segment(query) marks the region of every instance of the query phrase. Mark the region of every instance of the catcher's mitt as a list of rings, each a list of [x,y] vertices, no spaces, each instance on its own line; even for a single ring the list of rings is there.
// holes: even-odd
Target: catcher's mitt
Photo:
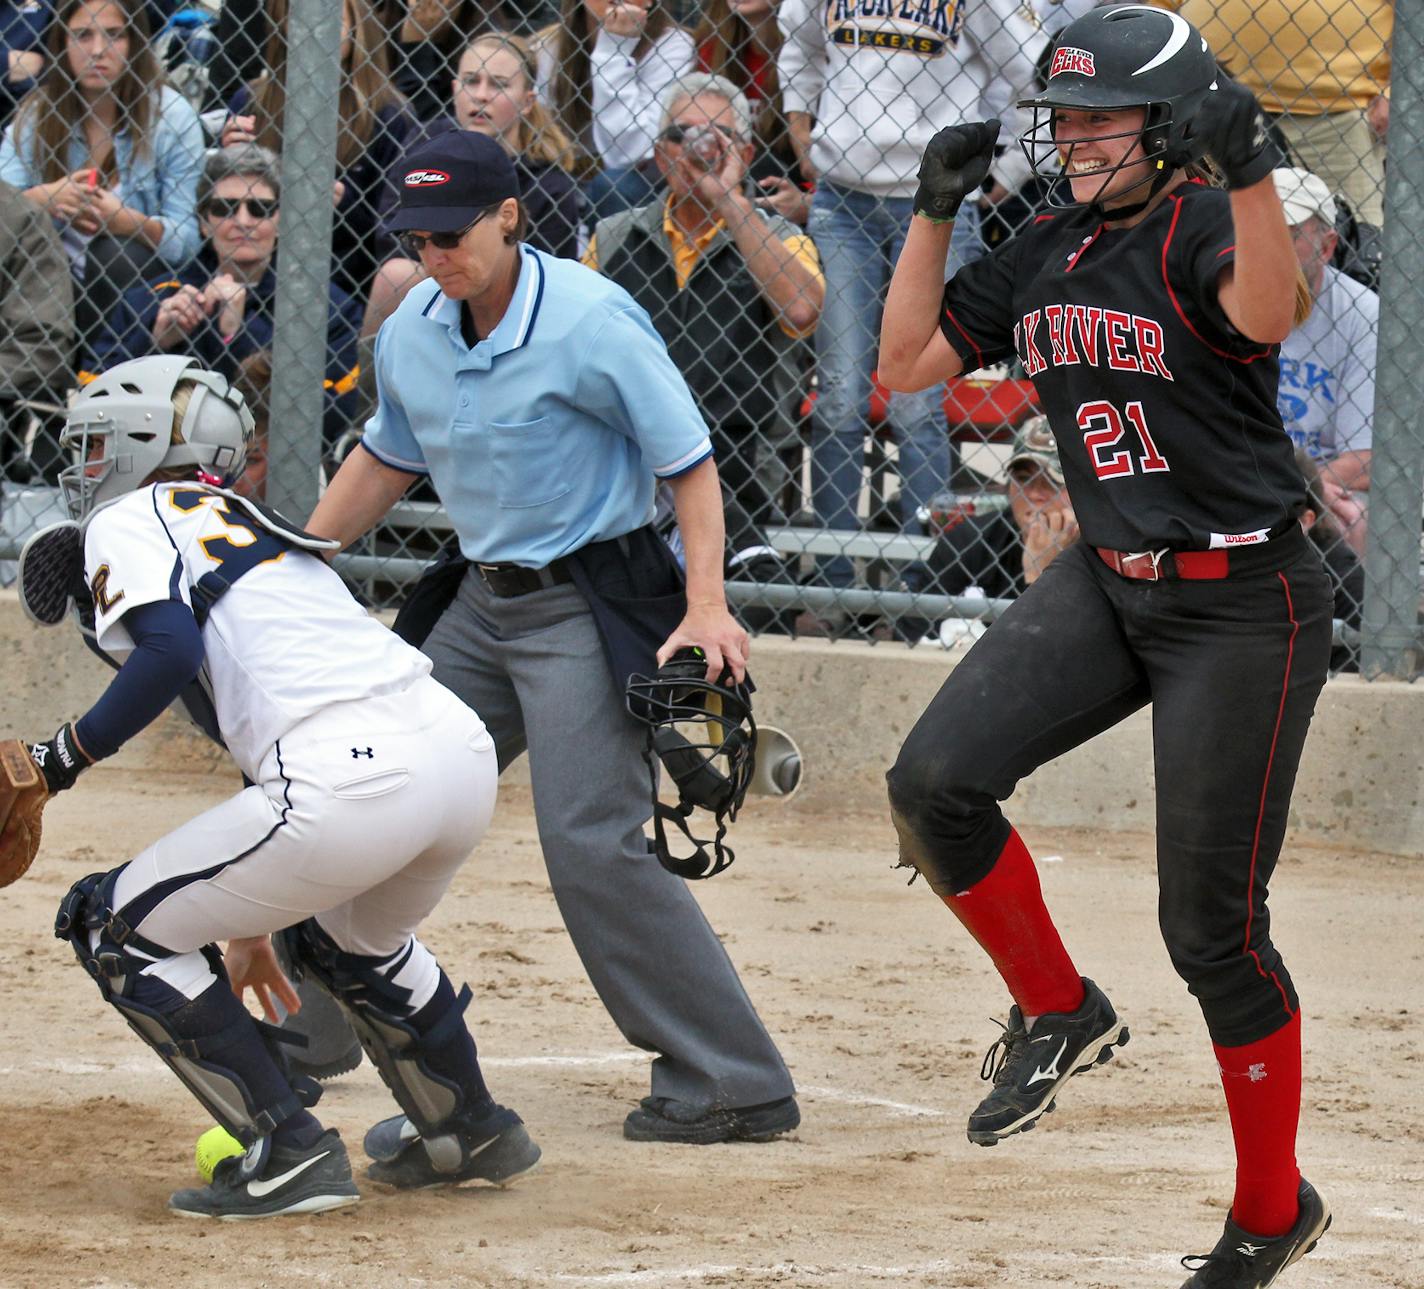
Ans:
[[[0,887],[6,886],[23,876],[30,866],[38,850],[41,836],[41,818],[44,806],[50,794],[44,777],[34,762],[26,744],[17,739],[0,740]]]

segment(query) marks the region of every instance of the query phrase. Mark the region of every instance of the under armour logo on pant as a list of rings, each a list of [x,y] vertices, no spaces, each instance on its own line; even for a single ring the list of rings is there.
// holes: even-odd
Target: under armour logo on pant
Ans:
[[[373,758],[374,754],[373,749],[370,747],[363,749],[352,747],[351,752],[353,759],[361,757]]]

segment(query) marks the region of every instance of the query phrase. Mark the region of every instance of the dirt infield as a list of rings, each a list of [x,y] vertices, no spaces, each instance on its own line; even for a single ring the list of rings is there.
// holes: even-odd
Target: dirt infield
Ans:
[[[989,967],[930,893],[891,870],[889,829],[883,817],[817,816],[756,803],[737,826],[738,865],[698,891],[798,1079],[804,1124],[792,1137],[767,1146],[663,1147],[623,1142],[620,1121],[646,1088],[646,1055],[626,1048],[589,987],[553,906],[524,794],[506,791],[494,829],[427,928],[426,939],[477,998],[470,1012],[493,1092],[520,1112],[545,1151],[540,1169],[507,1191],[481,1187],[400,1195],[370,1186],[356,1209],[254,1225],[181,1222],[167,1215],[166,1194],[192,1182],[192,1144],[209,1121],[99,997],[50,930],[55,905],[73,879],[113,864],[234,788],[230,778],[198,775],[143,780],[102,766],[47,813],[45,849],[30,876],[1,895],[0,1286],[159,1289],[181,1286],[691,1286],[981,1286],[1176,1289],[1184,1276],[1175,1259],[1214,1244],[1231,1188],[1230,1139],[1211,1053],[1196,1008],[1171,971],[1157,936],[1150,838],[1029,830],[1049,899],[1081,968],[1108,988],[1134,1035],[1114,1064],[1075,1081],[1037,1131],[987,1151],[966,1143],[962,1120],[979,1095],[979,1063],[1006,1005]],[[1293,849],[1276,880],[1275,925],[1306,1007],[1307,1093],[1300,1155],[1307,1173],[1333,1205],[1336,1225],[1318,1251],[1281,1281],[1290,1289],[1424,1286],[1424,1128],[1418,1110],[1424,1070],[1424,945],[1416,912],[1424,861]],[[392,1108],[367,1065],[330,1088],[319,1110],[356,1148],[365,1127]]]

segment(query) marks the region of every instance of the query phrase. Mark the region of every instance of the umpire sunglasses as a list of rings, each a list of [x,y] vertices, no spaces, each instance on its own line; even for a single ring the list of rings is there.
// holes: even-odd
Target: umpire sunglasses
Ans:
[[[418,259],[427,244],[441,250],[448,251],[456,249],[468,233],[482,220],[499,206],[484,210],[462,229],[450,232],[438,232],[427,234],[408,232],[398,233],[397,242],[410,259]]]

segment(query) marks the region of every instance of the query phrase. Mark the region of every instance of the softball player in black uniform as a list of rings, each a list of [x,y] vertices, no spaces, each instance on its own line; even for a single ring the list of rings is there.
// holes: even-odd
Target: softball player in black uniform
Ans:
[[[969,1139],[987,1145],[1034,1126],[1070,1076],[1108,1059],[1129,1036],[1105,994],[1074,967],[1044,905],[1032,859],[999,807],[1022,777],[1151,702],[1155,750],[1161,927],[1174,965],[1200,1003],[1222,1073],[1238,1156],[1235,1199],[1221,1240],[1210,1254],[1186,1260],[1192,1289],[1259,1289],[1311,1249],[1330,1222],[1327,1206],[1296,1168],[1295,1139],[1301,1097],[1299,1001],[1269,932],[1267,885],[1282,839],[1295,772],[1329,655],[1331,594],[1319,560],[1299,527],[1304,488],[1275,408],[1278,348],[1299,309],[1295,257],[1269,174],[1277,158],[1253,96],[1222,77],[1202,37],[1175,13],[1129,4],[1096,9],[1061,32],[1024,146],[1060,161],[1074,204],[1050,213],[940,288],[950,224],[961,200],[980,187],[993,151],[997,122],[942,129],[926,150],[913,222],[885,309],[879,374],[893,389],[918,389],[1018,353],[1050,417],[1081,535],[967,655],[910,733],[888,780],[903,862],[916,868],[991,956],[1016,1002],[985,1070],[994,1087],[969,1120]],[[1203,155],[1225,176],[1226,192],[1198,180]]]

